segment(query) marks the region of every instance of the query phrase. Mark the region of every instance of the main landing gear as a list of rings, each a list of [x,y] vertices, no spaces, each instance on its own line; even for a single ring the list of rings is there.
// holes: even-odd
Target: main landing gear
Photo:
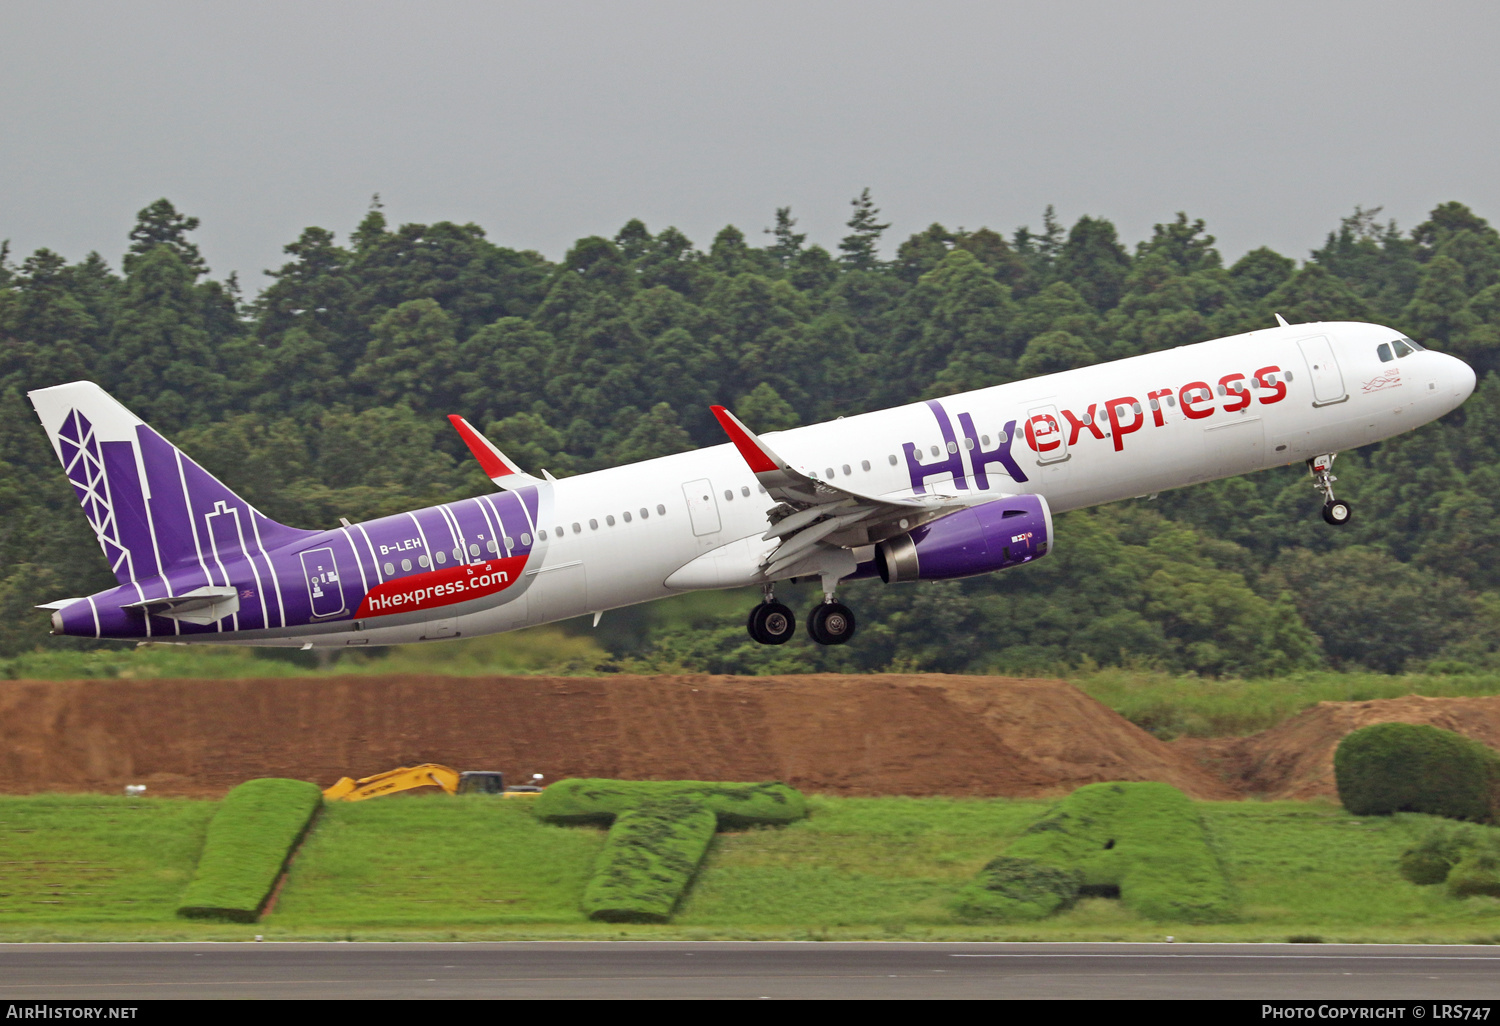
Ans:
[[[790,608],[774,600],[771,588],[767,586],[764,590],[764,601],[751,610],[747,623],[747,629],[751,638],[760,644],[779,645],[789,641],[795,631],[795,617]],[[856,619],[851,609],[834,600],[831,591],[809,613],[807,626],[808,634],[816,642],[823,645],[837,645],[846,643],[855,635]]]
[[[1338,479],[1330,472],[1337,453],[1318,455],[1307,462],[1315,487],[1325,495],[1325,502],[1322,508],[1322,518],[1329,524],[1335,526],[1347,525],[1352,516],[1352,507],[1348,501],[1336,499],[1333,493],[1333,483]]]

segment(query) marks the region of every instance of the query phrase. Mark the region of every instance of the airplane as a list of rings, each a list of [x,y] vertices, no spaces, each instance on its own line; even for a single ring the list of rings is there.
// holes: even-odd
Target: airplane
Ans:
[[[153,642],[342,648],[471,637],[594,614],[695,590],[760,586],[763,600],[750,611],[746,629],[761,644],[783,644],[795,635],[796,617],[773,593],[778,582],[816,579],[824,592],[807,617],[807,632],[820,645],[846,644],[856,633],[856,615],[836,597],[841,582],[877,576],[889,584],[959,578],[1023,566],[1055,551],[1054,514],[1304,461],[1330,526],[1350,522],[1351,504],[1334,496],[1334,456],[1410,430],[1454,410],[1474,391],[1475,373],[1459,359],[1427,349],[1394,329],[1357,321],[1290,325],[1278,314],[1276,327],[759,436],[724,407],[712,407],[728,443],[559,480],[526,473],[458,414],[449,418],[497,489],[494,493],[326,530],[300,530],[269,519],[90,381],[76,381],[28,393],[119,585],[96,594],[46,603],[54,635]]]

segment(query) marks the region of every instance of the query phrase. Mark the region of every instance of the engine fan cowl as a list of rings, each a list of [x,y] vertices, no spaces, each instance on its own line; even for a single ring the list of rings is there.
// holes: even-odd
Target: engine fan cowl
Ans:
[[[1052,536],[1052,515],[1044,496],[1024,495],[995,500],[954,513],[879,544],[876,548],[876,566],[885,583],[961,578],[978,575],[1033,561],[1050,552]]]

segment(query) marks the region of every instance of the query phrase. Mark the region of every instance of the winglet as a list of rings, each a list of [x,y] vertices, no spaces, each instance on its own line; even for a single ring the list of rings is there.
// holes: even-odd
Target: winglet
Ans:
[[[449,415],[449,420],[476,459],[485,474],[496,484],[503,488],[517,488],[536,481],[534,477],[525,473],[502,453],[496,446],[459,415]]]
[[[710,409],[752,471],[757,474],[780,471],[789,469],[788,465],[773,452],[737,418],[723,406],[713,405]]]

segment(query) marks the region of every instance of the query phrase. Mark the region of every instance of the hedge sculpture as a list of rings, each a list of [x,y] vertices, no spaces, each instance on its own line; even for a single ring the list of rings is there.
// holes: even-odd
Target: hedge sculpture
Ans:
[[[582,908],[592,919],[605,921],[666,922],[690,883],[718,828],[762,824],[784,824],[806,816],[804,797],[792,788],[776,783],[722,783],[691,781],[651,782],[580,778],[561,781],[548,787],[535,803],[536,816],[553,823],[610,825],[610,830],[583,898]]]
[[[1228,921],[1234,914],[1234,898],[1192,802],[1177,789],[1159,782],[1093,784],[1079,788],[1023,833],[1005,852],[985,866],[977,880],[962,892],[953,910],[962,920],[1011,922],[1039,919],[1070,907],[1080,895],[1118,896],[1122,903],[1149,919],[1167,922],[1207,923]]]

